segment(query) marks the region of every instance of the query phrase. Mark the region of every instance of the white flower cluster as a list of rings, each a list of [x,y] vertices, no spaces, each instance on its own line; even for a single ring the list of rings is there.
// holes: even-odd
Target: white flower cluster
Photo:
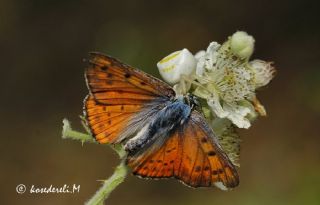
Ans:
[[[231,36],[226,42],[221,45],[216,42],[210,43],[206,51],[199,51],[195,56],[186,49],[174,52],[160,61],[157,65],[161,75],[165,81],[173,85],[177,93],[183,94],[190,92],[199,97],[206,100],[208,106],[215,117],[228,119],[236,126],[240,128],[250,128],[251,122],[258,114],[265,115],[264,107],[258,101],[255,94],[255,90],[269,83],[273,77],[275,70],[270,63],[260,60],[248,61],[254,50],[254,38],[245,32],[239,31]]]
[[[254,50],[254,38],[245,32],[239,31],[228,38],[228,40],[221,45],[216,42],[211,42],[206,50],[200,51],[194,55],[186,49],[174,52],[160,61],[157,65],[161,75],[165,81],[172,85],[178,95],[191,93],[199,97],[202,103],[202,110],[207,120],[210,124],[218,138],[220,144],[234,165],[239,166],[240,138],[235,128],[249,128],[252,122],[259,114],[265,116],[266,112],[263,106],[256,97],[255,90],[268,84],[274,75],[275,70],[271,65],[271,63],[260,60],[249,60]]]

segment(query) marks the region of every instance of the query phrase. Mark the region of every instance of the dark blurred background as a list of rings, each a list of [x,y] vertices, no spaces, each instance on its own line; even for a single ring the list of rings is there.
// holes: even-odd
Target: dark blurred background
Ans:
[[[231,1],[227,0],[187,1],[132,1],[44,0],[1,0],[0,8],[1,88],[1,137],[0,150],[1,166],[0,171],[1,193],[0,204],[81,204],[91,196],[100,186],[99,179],[104,179],[111,175],[115,166],[119,163],[117,156],[112,150],[100,145],[84,144],[74,141],[61,139],[62,118],[66,117],[73,122],[73,128],[82,129],[78,117],[82,112],[82,101],[87,93],[83,75],[85,65],[82,61],[90,51],[100,51],[118,58],[131,65],[159,77],[156,64],[160,59],[174,51],[187,48],[194,53],[201,49],[205,49],[211,41],[221,42],[238,30],[244,30],[256,38],[256,49],[253,57],[274,62],[278,72],[276,77],[267,88],[257,93],[268,112],[268,117],[258,119],[250,129],[240,131],[243,140],[241,153],[240,186],[230,192],[223,192],[217,189],[193,189],[186,187],[174,180],[163,180],[159,181],[143,180],[130,176],[112,194],[106,204],[167,204],[182,205],[201,204],[205,205],[214,204],[320,204],[320,141],[319,137],[320,107],[320,46],[319,6],[318,1]],[[59,186],[66,184],[81,184],[80,194],[16,194],[15,187],[22,183],[29,188],[33,184],[38,187]]]

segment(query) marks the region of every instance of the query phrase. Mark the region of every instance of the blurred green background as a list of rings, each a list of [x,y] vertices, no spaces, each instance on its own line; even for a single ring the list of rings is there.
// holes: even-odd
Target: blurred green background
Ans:
[[[1,0],[0,4],[1,100],[0,187],[0,204],[81,204],[97,190],[101,183],[96,180],[107,178],[119,162],[116,153],[104,146],[89,144],[82,146],[79,142],[61,139],[62,118],[66,117],[73,122],[73,128],[81,129],[78,115],[82,114],[82,101],[87,93],[83,75],[85,65],[82,61],[89,51],[100,51],[118,58],[131,65],[159,77],[156,64],[161,58],[176,50],[187,48],[194,53],[201,49],[205,49],[212,40],[222,42],[237,30],[245,30],[256,38],[256,49],[253,57],[274,62],[278,72],[276,77],[267,88],[257,94],[268,111],[268,117],[258,119],[250,129],[240,131],[243,139],[241,154],[240,186],[230,192],[224,192],[214,188],[204,189],[191,189],[174,180],[144,180],[131,176],[113,192],[106,204],[159,205],[227,204],[320,204],[320,140],[319,136],[320,108],[320,28],[319,1],[228,1],[207,0],[203,1],[136,1],[40,0],[19,1],[15,0]],[[21,183],[27,186],[47,187],[51,185],[76,184],[81,185],[80,193],[72,194],[16,194],[15,187]]]

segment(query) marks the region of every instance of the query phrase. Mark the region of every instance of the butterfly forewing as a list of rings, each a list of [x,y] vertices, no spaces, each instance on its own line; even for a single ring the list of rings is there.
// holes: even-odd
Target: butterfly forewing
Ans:
[[[141,109],[142,105],[106,105],[98,103],[92,96],[88,95],[85,101],[85,115],[89,126],[92,133],[98,142],[102,143],[106,143],[113,142],[116,140],[120,133],[125,127],[128,122],[129,118]]]
[[[90,53],[91,58],[88,60],[89,65],[86,71],[85,75],[90,94],[85,100],[85,109],[84,110],[87,121],[92,133],[100,143],[112,143],[116,141],[119,136],[125,129],[130,120],[136,115],[145,107],[150,106],[155,101],[162,102],[171,98],[175,95],[171,87],[165,83],[143,72],[126,65],[111,57],[96,53]]]
[[[109,104],[140,104],[145,103],[159,97],[173,98],[175,94],[171,87],[165,83],[139,70],[126,65],[111,57],[96,53],[91,53],[91,58],[89,61],[89,66],[86,72],[87,84],[91,93],[98,102]]]

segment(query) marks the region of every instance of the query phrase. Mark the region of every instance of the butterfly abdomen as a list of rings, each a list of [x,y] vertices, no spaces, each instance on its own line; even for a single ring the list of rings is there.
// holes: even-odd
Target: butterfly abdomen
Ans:
[[[136,136],[127,141],[124,148],[128,151],[130,155],[134,155],[136,152],[146,148],[150,146],[156,139],[161,138],[161,140],[156,140],[159,142],[164,142],[169,135],[171,133],[175,131],[177,127],[181,126],[184,122],[188,120],[191,112],[191,108],[186,104],[180,101],[175,101],[177,102],[173,102],[165,107],[155,115],[155,117],[138,132]]]

